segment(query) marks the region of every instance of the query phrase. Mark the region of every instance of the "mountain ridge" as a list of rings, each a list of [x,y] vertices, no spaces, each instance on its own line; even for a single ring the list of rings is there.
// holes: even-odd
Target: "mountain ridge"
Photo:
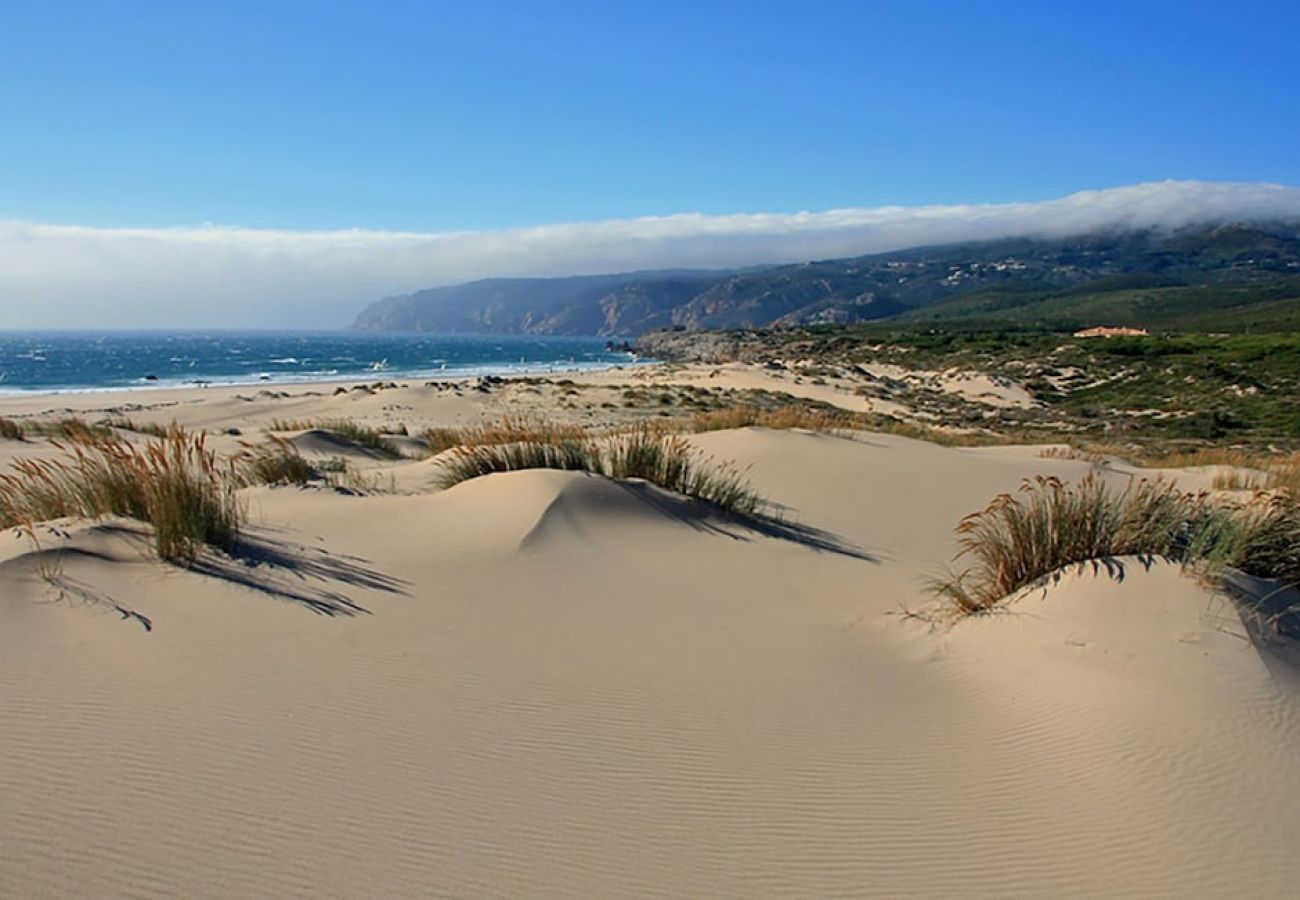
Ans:
[[[368,330],[630,336],[661,329],[712,330],[793,325],[846,324],[896,318],[939,321],[956,318],[1008,318],[1023,322],[1040,312],[1055,320],[1070,320],[1070,294],[1090,294],[1089,284],[1111,291],[1117,285],[1135,290],[1184,289],[1213,290],[1289,281],[1300,274],[1300,222],[1257,222],[1193,226],[1171,231],[1114,229],[1066,238],[1013,238],[932,246],[848,258],[729,270],[663,270],[550,278],[493,278],[384,298],[361,311],[353,327]],[[1214,299],[1200,296],[1198,309]],[[1269,302],[1287,299],[1272,292]],[[970,298],[994,298],[981,305]]]

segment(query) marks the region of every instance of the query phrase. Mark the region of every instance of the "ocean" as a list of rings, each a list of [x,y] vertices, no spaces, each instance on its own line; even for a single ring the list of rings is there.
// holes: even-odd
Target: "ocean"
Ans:
[[[122,389],[368,379],[441,378],[478,375],[558,372],[608,367],[637,361],[631,353],[611,349],[609,338],[508,335],[447,335],[356,332],[219,332],[104,331],[98,332],[0,332],[0,393]]]

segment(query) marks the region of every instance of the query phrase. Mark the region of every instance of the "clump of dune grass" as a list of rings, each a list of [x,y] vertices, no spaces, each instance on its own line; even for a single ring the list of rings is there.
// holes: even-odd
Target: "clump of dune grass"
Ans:
[[[1206,498],[1181,492],[1168,482],[1141,480],[1118,492],[1091,474],[1072,486],[1053,477],[1039,476],[1025,481],[1018,492],[999,495],[982,510],[963,518],[957,528],[960,549],[956,559],[968,561],[966,568],[933,583],[932,589],[965,613],[982,612],[1026,587],[1036,584],[1071,565],[1126,555],[1172,558],[1182,557],[1198,523],[1206,517]]]
[[[13,463],[9,474],[0,475],[0,527],[12,527],[64,517],[100,518],[111,514],[130,517],[152,524],[154,547],[160,558],[179,563],[191,563],[204,544],[229,548],[236,540],[245,513],[235,493],[238,485],[231,463],[221,461],[206,445],[203,435],[193,435],[174,425],[166,436],[139,447],[110,434],[75,431],[56,444],[64,453],[63,459],[43,460],[22,459]]]
[[[306,460],[290,442],[282,438],[273,436],[267,441],[258,445],[243,443],[243,451],[236,460],[236,470],[242,484],[288,485],[305,485],[321,475],[314,466]]]
[[[20,441],[24,439],[24,429],[21,424],[11,419],[0,417],[0,439],[16,440]]]
[[[1267,474],[1266,489],[1274,491],[1281,491],[1290,495],[1293,499],[1300,500],[1300,453],[1293,453],[1286,457],[1270,461],[1262,467]]]
[[[741,471],[732,462],[716,463],[701,458],[684,437],[663,432],[647,425],[607,440],[600,457],[600,474],[619,479],[639,478],[689,497],[700,499],[731,512],[743,515],[754,515],[763,509],[764,502],[750,486]]]
[[[1300,586],[1300,500],[1285,493],[1258,492],[1248,501],[1241,503],[1220,503],[1198,521],[1187,548],[1187,557],[1213,578],[1227,569],[1235,569],[1250,575]]]
[[[701,457],[685,438],[642,423],[626,433],[598,438],[587,437],[457,446],[441,464],[438,482],[444,488],[487,474],[538,468],[584,471],[616,479],[640,478],[666,489],[713,504],[727,511],[742,515],[753,515],[761,511],[765,504],[732,463],[715,464]]]
[[[493,473],[539,468],[597,472],[602,468],[598,449],[586,442],[524,442],[511,444],[457,445],[449,457],[441,461],[437,482],[440,487],[446,488],[470,479]]]
[[[1215,474],[1212,479],[1212,486],[1215,490],[1234,491],[1257,491],[1264,487],[1268,476],[1247,470],[1235,468],[1231,468]]]
[[[104,437],[112,437],[112,430],[104,425],[90,423],[78,417],[64,417],[56,420],[38,420],[27,423],[24,427],[26,433],[38,435],[57,440],[78,440],[83,438]]]
[[[127,417],[113,417],[105,419],[98,423],[99,426],[128,431],[154,437],[166,437],[168,433],[168,427],[153,422],[137,422]]]
[[[733,429],[754,426],[775,429],[803,429],[813,431],[832,431],[856,427],[856,418],[849,412],[825,409],[813,409],[799,404],[789,404],[775,409],[766,409],[753,405],[739,405],[711,411],[697,413],[690,419],[690,431],[699,432]]]
[[[438,453],[459,446],[477,446],[528,443],[548,444],[569,441],[583,441],[591,435],[581,426],[554,422],[536,416],[506,417],[496,421],[457,428],[439,427],[426,429],[421,436],[432,453]]]
[[[349,419],[295,420],[286,420],[276,419],[270,423],[269,430],[280,432],[294,431],[321,430],[335,434],[389,459],[399,459],[402,455],[400,449],[386,434],[375,428],[361,424]]]

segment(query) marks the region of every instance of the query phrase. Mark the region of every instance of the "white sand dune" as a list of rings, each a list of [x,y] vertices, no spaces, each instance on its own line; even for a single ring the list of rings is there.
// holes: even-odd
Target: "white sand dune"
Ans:
[[[1167,566],[1122,561],[1122,573],[1074,573],[992,615],[936,629],[895,613],[929,603],[923,582],[952,556],[954,522],[1034,472],[1080,477],[1086,462],[1040,458],[1035,448],[956,450],[888,436],[837,437],[748,429],[697,436],[704,452],[748,466],[752,484],[779,506],[782,524],[739,522],[645,484],[622,484],[579,473],[533,471],[487,476],[442,492],[413,492],[433,471],[428,463],[397,464],[406,495],[349,496],[321,489],[257,488],[247,493],[255,524],[239,557],[213,557],[189,572],[147,560],[130,523],[70,524],[40,540],[61,555],[62,597],[34,573],[27,539],[6,535],[0,550],[0,894],[247,896],[468,895],[1291,896],[1300,877],[1300,692],[1292,669],[1246,629],[1232,604]]]

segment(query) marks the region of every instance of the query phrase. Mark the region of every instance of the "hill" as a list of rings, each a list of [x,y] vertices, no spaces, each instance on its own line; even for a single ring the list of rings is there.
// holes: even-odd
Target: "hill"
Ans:
[[[371,305],[359,315],[353,327],[371,330],[560,334],[635,335],[658,329],[715,330],[790,325],[847,324],[893,318],[934,322],[976,319],[1072,326],[1092,324],[1149,324],[1157,327],[1292,328],[1300,317],[1300,226],[1293,224],[1198,226],[1178,231],[1128,230],[1055,240],[1021,239],[921,248],[892,253],[727,272],[669,271],[538,279],[490,279],[392,297]]]

